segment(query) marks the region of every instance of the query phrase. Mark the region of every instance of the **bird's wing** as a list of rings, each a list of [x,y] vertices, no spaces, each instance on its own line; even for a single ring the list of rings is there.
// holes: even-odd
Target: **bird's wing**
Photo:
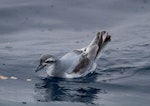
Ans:
[[[60,64],[62,69],[60,69],[66,72],[69,72],[74,69],[74,68],[78,63],[81,57],[82,51],[75,50],[75,51],[70,52],[66,54],[61,58],[60,59]]]
[[[79,54],[80,52],[80,57],[78,63],[72,72],[75,73],[81,73],[81,74],[85,72],[85,71],[89,71],[93,66],[93,63],[96,61],[94,60],[100,57],[100,55],[99,55],[102,50],[109,41],[110,41],[111,37],[112,36],[108,35],[108,32],[104,31],[101,32],[98,32],[96,37],[95,37],[87,48],[85,48],[77,50],[78,52]]]
[[[100,53],[104,48],[109,41],[111,40],[111,36],[107,34],[109,33],[105,31],[101,31],[103,32],[98,32],[97,35],[92,41],[86,49],[86,53],[89,55],[87,56],[90,60],[94,60],[100,57]]]
[[[79,49],[73,51],[69,53],[68,53],[65,55],[60,59],[63,69],[64,70],[69,74],[76,73],[82,74],[83,73],[90,70],[93,66],[93,64],[95,60],[95,59],[100,56],[98,56],[100,52],[104,47],[109,40],[110,40],[110,35],[105,31],[101,31],[103,32],[98,32],[96,38],[93,39],[93,40],[87,48]]]
[[[88,71],[91,65],[92,61],[91,62],[87,56],[88,55],[83,52],[81,55],[81,56],[78,63],[72,71],[72,73],[77,73],[82,74],[86,71]]]
[[[68,74],[75,73],[83,73],[84,71],[83,70],[87,69],[88,65],[90,62],[90,61],[87,57],[87,56],[83,50],[77,49],[79,50],[73,50],[73,51],[68,53],[61,58],[60,61],[63,68],[63,70],[65,70]]]

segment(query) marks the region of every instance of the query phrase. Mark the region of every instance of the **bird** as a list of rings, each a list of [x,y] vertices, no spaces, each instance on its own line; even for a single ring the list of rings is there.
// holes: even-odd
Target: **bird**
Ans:
[[[63,56],[59,58],[50,54],[46,54],[41,56],[40,59],[40,63],[36,69],[35,72],[37,72],[41,70],[45,70],[47,74],[47,77],[51,77],[68,78],[76,78],[85,76],[90,73],[95,71],[94,70],[96,69],[97,65],[96,63],[98,59],[99,59],[101,55],[103,50],[108,43],[109,42],[111,41],[111,35],[109,35],[107,31],[101,31],[96,34],[96,36],[87,47],[86,47],[79,49],[72,50],[72,51],[67,53]]]

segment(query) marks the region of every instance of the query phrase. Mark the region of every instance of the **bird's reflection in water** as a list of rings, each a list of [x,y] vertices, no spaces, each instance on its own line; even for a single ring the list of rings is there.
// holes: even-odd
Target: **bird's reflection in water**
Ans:
[[[42,82],[38,83],[35,84],[35,99],[38,101],[42,102],[59,101],[77,102],[88,103],[93,104],[93,101],[97,98],[97,94],[102,91],[99,89],[90,85],[90,83],[94,83],[96,79],[97,75],[98,74],[94,74],[83,78],[73,79],[69,79],[51,78],[42,80]],[[96,87],[96,84],[95,85]]]

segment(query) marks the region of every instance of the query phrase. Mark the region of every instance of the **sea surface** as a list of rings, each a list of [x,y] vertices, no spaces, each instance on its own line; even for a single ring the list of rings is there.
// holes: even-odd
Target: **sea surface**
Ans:
[[[0,0],[0,106],[149,106],[150,104],[150,0]],[[34,73],[34,71],[39,63],[39,59],[42,54],[47,54],[49,53],[58,57],[62,56],[66,53],[75,49],[86,47],[95,36],[98,31],[102,31],[104,30],[108,31],[111,34],[112,38],[101,58],[97,62],[98,66],[94,73],[89,74],[86,76],[81,78],[71,79],[51,78],[47,79],[45,72]]]

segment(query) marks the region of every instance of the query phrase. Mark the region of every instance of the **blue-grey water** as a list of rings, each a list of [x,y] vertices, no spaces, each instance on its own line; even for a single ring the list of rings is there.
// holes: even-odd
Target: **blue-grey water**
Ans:
[[[64,106],[68,105],[77,106],[122,106],[149,106],[150,102],[150,0],[0,0],[0,77],[0,106],[20,106],[24,105],[35,106]],[[48,79],[45,78],[45,72],[34,73],[34,70],[39,63],[40,55],[49,53],[59,57],[72,50],[87,46],[97,32],[103,30],[107,30],[112,36],[112,38],[101,58],[97,61],[98,65],[94,73],[92,73],[83,78],[71,79],[52,78]]]

